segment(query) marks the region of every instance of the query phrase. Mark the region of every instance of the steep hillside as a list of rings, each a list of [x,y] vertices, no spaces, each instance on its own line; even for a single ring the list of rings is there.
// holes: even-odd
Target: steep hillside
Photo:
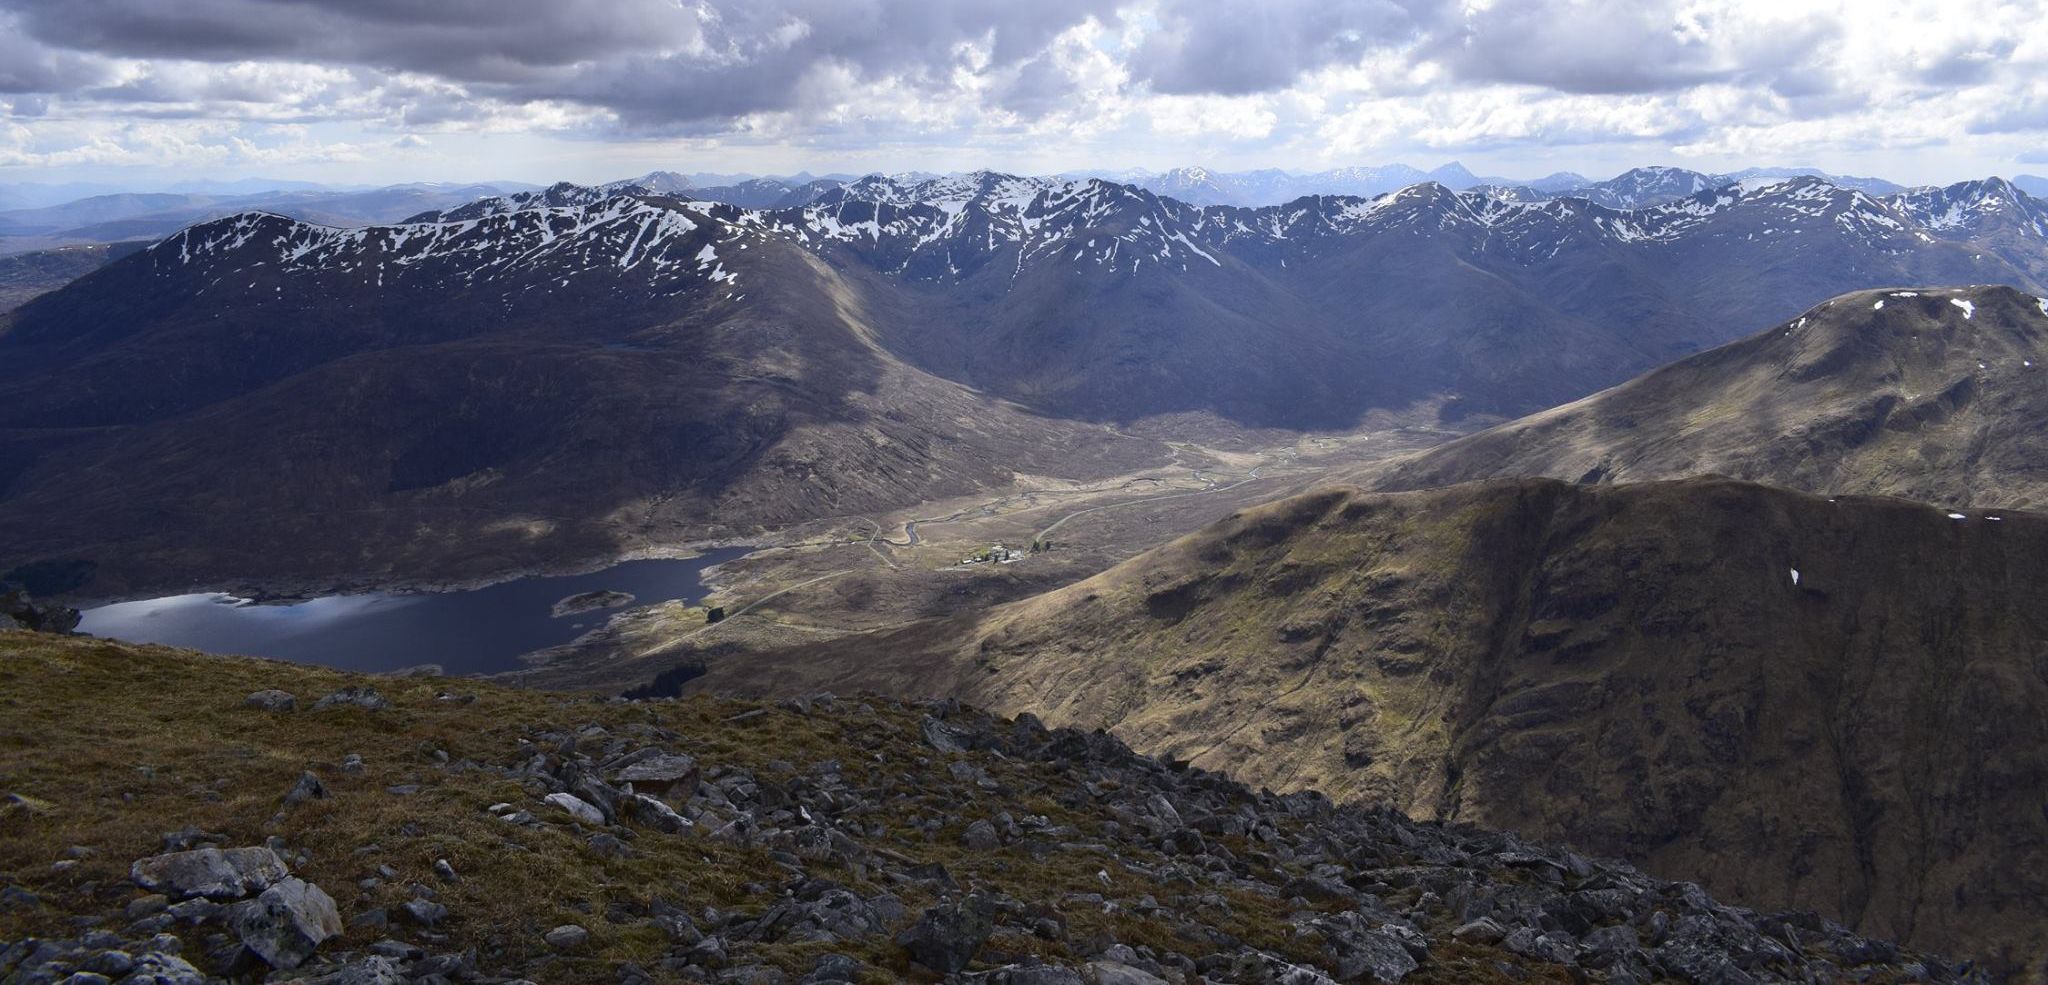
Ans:
[[[1380,809],[1336,808],[1318,795],[1255,793],[1221,775],[1134,755],[1111,736],[995,718],[954,705],[816,696],[771,707],[727,700],[606,702],[428,678],[368,679],[299,666],[0,631],[0,941],[0,976],[19,982],[294,980],[326,983],[487,981],[972,982],[1012,985],[1798,981],[1986,982],[1980,970],[1858,937],[1812,913],[1766,914],[1719,904],[1693,884],[1658,881],[1625,866],[1470,827],[1417,823]]]
[[[1376,481],[1384,489],[1424,488],[1489,477],[1546,476],[1582,482],[1625,482],[1713,473],[1822,493],[1882,494],[1952,505],[2035,507],[2048,506],[2048,301],[2006,287],[1866,291],[1835,299],[1758,335],[1684,360],[1583,400],[1521,419],[1425,453]]]
[[[1336,487],[1249,511],[1078,584],[983,614],[795,650],[777,659],[711,664],[692,687],[773,692],[793,686],[871,686],[953,695],[1062,724],[1107,727],[1137,747],[1284,789],[1311,788],[1395,805],[1415,816],[1473,821],[1630,859],[1660,873],[1695,873],[1714,891],[1751,904],[1818,908],[1864,930],[1973,951],[2040,976],[2048,966],[2037,931],[2048,918],[2048,715],[2048,518],[2016,513],[1956,513],[1895,500],[1816,497],[1727,480],[1584,487],[1525,479],[1390,496]]]
[[[727,206],[623,196],[349,231],[254,215],[194,228],[25,307],[0,324],[0,547],[10,563],[62,556],[99,562],[98,593],[201,579],[458,578],[609,555],[653,535],[676,543],[1000,486],[1016,471],[1101,474],[1149,461],[1159,447],[1096,427],[1038,417],[911,368],[879,348],[858,295],[812,255],[758,229],[753,214]]]

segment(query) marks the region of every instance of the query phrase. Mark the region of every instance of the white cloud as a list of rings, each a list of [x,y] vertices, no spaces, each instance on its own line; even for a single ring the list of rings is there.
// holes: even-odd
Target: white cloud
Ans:
[[[871,0],[853,5],[833,0],[514,0],[413,5],[243,0],[0,0],[0,101],[10,138],[0,145],[0,165],[49,169],[88,165],[225,167],[346,162],[434,134],[434,146],[407,148],[446,164],[494,140],[555,147],[542,161],[600,162],[663,152],[785,162],[780,166],[1111,165],[1307,166],[1469,155],[1532,171],[1612,160],[1879,162],[1909,181],[1938,167],[1992,167],[2036,150],[2048,135],[2045,0],[1467,0],[1326,0],[1251,4],[1250,0]]]

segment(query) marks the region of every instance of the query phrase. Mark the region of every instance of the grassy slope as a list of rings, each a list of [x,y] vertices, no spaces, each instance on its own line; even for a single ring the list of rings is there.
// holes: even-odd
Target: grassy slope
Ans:
[[[2037,808],[2048,789],[2048,679],[2039,668],[2048,610],[2048,519],[2014,512],[1995,522],[1895,500],[1813,497],[1725,479],[1590,487],[1525,479],[1385,496],[1336,487],[1252,509],[1084,582],[983,614],[801,648],[773,659],[713,663],[693,689],[771,693],[791,682],[955,695],[1009,713],[1031,710],[1053,723],[1110,728],[1137,747],[1283,789],[1311,788],[1570,843],[1687,878],[1749,905],[1814,907],[1868,931],[2040,968],[2048,821]]]
[[[1382,489],[1420,489],[1485,478],[1542,475],[1579,482],[1626,482],[1718,474],[1818,493],[1895,495],[1927,502],[2040,509],[2048,499],[2048,319],[2048,302],[2008,288],[1977,288],[1868,291],[1845,295],[1744,340],[1675,363],[1591,397],[1511,422],[1424,453],[1374,481]],[[1957,299],[1973,305],[1967,317]]]
[[[909,820],[954,809],[949,757],[935,755],[917,737],[921,711],[877,701],[874,714],[801,715],[777,709],[738,723],[728,720],[756,703],[705,698],[634,704],[425,678],[374,680],[396,709],[305,711],[315,697],[366,678],[304,666],[21,632],[0,632],[0,789],[31,799],[0,814],[0,881],[23,885],[43,897],[41,909],[0,911],[0,939],[63,932],[68,917],[116,910],[136,893],[126,880],[129,861],[160,851],[163,833],[191,825],[229,835],[229,844],[251,844],[275,834],[311,859],[296,872],[333,893],[345,918],[371,906],[397,906],[413,881],[435,886],[453,915],[436,950],[477,949],[484,969],[534,972],[546,929],[574,921],[594,932],[586,949],[540,968],[541,980],[611,980],[617,961],[652,962],[669,942],[645,922],[612,923],[607,912],[644,913],[656,895],[692,908],[761,909],[781,896],[780,870],[767,853],[701,837],[641,834],[631,858],[599,857],[562,828],[530,829],[499,823],[483,809],[502,800],[544,811],[521,786],[487,772],[445,768],[434,754],[500,765],[518,761],[521,737],[538,730],[658,725],[683,734],[682,748],[708,767],[745,767],[765,778],[827,759],[839,759],[853,788],[886,790],[872,819],[899,833],[886,847],[916,862],[939,862],[961,883],[1055,905],[1069,893],[1099,893],[1128,902],[1149,894],[1175,909],[1184,889],[1121,876],[1107,889],[1097,876],[1105,860],[1079,851],[1031,857],[1020,846],[972,853],[958,846],[965,819],[952,815],[930,840],[915,834]],[[1008,792],[986,809],[1038,814],[1095,834],[1107,817],[1075,813],[1052,796],[1067,780],[1044,764],[973,755]],[[1224,887],[1233,911],[1228,930],[1255,945],[1307,961],[1315,953],[1289,930],[1283,901]],[[777,943],[755,952],[758,959],[801,974],[827,949],[855,954],[875,970],[870,981],[931,978],[905,964],[900,949],[881,939],[861,948]],[[1124,943],[1190,950],[1161,919],[1073,906],[1066,913],[1072,942],[1106,931]],[[1445,940],[1414,982],[1499,981],[1500,952]],[[862,894],[895,891],[914,914],[934,900],[923,890],[815,863],[810,874],[840,881]],[[332,796],[291,809],[277,828],[266,825],[299,772],[321,775]],[[268,686],[294,692],[302,710],[277,716],[241,706],[245,694]],[[1000,934],[990,947],[1076,961],[1065,943]],[[354,884],[381,863],[400,875],[359,896]],[[353,929],[326,952],[366,946],[384,933]],[[73,845],[94,854],[66,873],[50,868]],[[463,877],[453,885],[436,881],[431,865],[445,857]],[[361,754],[367,768],[352,776],[336,768],[348,753]],[[438,700],[445,688],[476,697],[473,703]],[[1562,979],[1562,969],[1537,965],[1536,980]],[[419,793],[397,797],[387,786],[416,783]],[[1153,865],[1166,860],[1137,852],[1123,857]]]

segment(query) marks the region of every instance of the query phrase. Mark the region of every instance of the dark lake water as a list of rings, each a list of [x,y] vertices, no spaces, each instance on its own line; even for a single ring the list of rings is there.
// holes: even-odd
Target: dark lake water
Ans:
[[[489,673],[520,669],[519,655],[568,642],[605,622],[617,608],[553,617],[553,605],[566,597],[588,591],[611,590],[633,594],[636,605],[669,600],[701,601],[706,592],[701,576],[706,568],[748,553],[749,547],[712,550],[697,558],[635,560],[588,574],[523,578],[472,590],[432,593],[377,593],[321,597],[288,604],[256,604],[221,593],[200,593],[118,603],[85,610],[79,631],[104,637],[319,664],[355,671],[379,672],[437,663],[450,675]]]

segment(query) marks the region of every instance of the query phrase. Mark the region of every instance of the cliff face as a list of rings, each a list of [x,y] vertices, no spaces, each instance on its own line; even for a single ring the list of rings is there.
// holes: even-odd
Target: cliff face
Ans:
[[[1328,489],[1245,512],[1087,581],[968,620],[917,626],[882,639],[837,641],[758,668],[713,667],[700,686],[773,688],[768,676],[913,683],[1062,723],[1106,726],[1138,747],[1265,783],[1391,803],[1415,816],[1465,819],[1641,861],[1653,871],[1698,873],[1713,890],[1752,904],[1812,907],[1867,931],[1997,955],[2007,968],[2044,967],[2037,931],[2048,914],[2048,720],[2048,519],[2011,512],[1948,512],[1894,500],[1816,497],[1721,479],[1592,488],[1525,479],[1390,496]]]

